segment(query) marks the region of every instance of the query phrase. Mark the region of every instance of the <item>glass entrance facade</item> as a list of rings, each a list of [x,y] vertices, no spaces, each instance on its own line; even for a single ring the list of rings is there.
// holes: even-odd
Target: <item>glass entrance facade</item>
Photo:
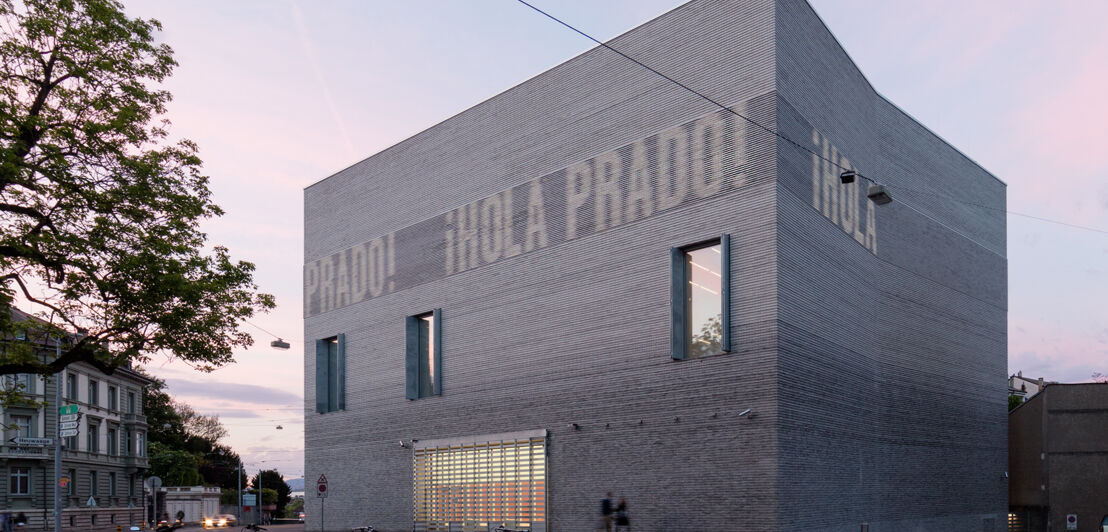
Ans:
[[[430,442],[413,451],[414,516],[414,530],[442,532],[486,532],[502,525],[511,528],[528,528],[534,532],[546,531],[546,493],[547,479],[546,438],[544,430],[542,434],[514,435],[510,438],[496,437],[475,438],[468,442]]]

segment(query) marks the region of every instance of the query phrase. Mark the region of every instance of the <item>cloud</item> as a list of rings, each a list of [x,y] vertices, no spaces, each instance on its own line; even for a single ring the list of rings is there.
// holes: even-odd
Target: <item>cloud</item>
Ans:
[[[201,381],[167,377],[166,381],[171,395],[192,397],[211,398],[256,404],[274,405],[284,407],[302,404],[303,400],[300,395],[283,389],[251,384],[239,383],[233,384],[211,380]]]

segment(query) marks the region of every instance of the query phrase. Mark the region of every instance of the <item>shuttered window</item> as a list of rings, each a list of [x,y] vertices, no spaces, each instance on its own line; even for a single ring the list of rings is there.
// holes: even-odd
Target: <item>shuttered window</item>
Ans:
[[[414,505],[414,529],[419,531],[484,532],[501,524],[509,528],[529,528],[534,532],[546,531],[546,499],[547,471],[545,430],[536,432],[475,438],[468,442],[430,443],[427,447],[415,449],[413,461]]]
[[[342,333],[334,337],[316,341],[316,386],[317,412],[324,413],[345,410],[345,337]]]
[[[405,353],[406,381],[406,398],[413,399],[441,395],[442,379],[441,373],[442,357],[441,308],[425,314],[406,317],[406,349]]]
[[[718,240],[671,249],[671,358],[678,360],[707,356],[731,351],[730,326],[730,237],[725,234]]]

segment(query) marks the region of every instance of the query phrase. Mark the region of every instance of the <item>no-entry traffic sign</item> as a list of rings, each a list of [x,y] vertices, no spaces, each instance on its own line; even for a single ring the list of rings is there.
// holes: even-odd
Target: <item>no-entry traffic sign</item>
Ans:
[[[322,498],[326,498],[327,496],[328,482],[325,474],[322,474],[317,482],[317,497]]]

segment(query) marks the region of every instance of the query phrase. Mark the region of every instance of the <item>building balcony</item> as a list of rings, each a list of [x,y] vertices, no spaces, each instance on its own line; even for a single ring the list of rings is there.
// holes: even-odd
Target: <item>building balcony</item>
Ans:
[[[115,464],[124,465],[124,457],[117,455],[110,455],[105,453],[95,452],[91,452],[79,450],[63,449],[63,459],[68,460],[75,460],[100,463],[105,464]]]
[[[147,421],[146,416],[140,414],[126,413],[121,413],[120,416],[120,420],[123,424],[128,425],[139,425],[143,427],[147,427]]]
[[[53,447],[37,446],[16,446],[7,444],[0,446],[0,459],[42,459],[52,457]]]
[[[123,464],[127,467],[132,468],[145,469],[149,468],[149,462],[147,457],[132,456],[124,457]]]

